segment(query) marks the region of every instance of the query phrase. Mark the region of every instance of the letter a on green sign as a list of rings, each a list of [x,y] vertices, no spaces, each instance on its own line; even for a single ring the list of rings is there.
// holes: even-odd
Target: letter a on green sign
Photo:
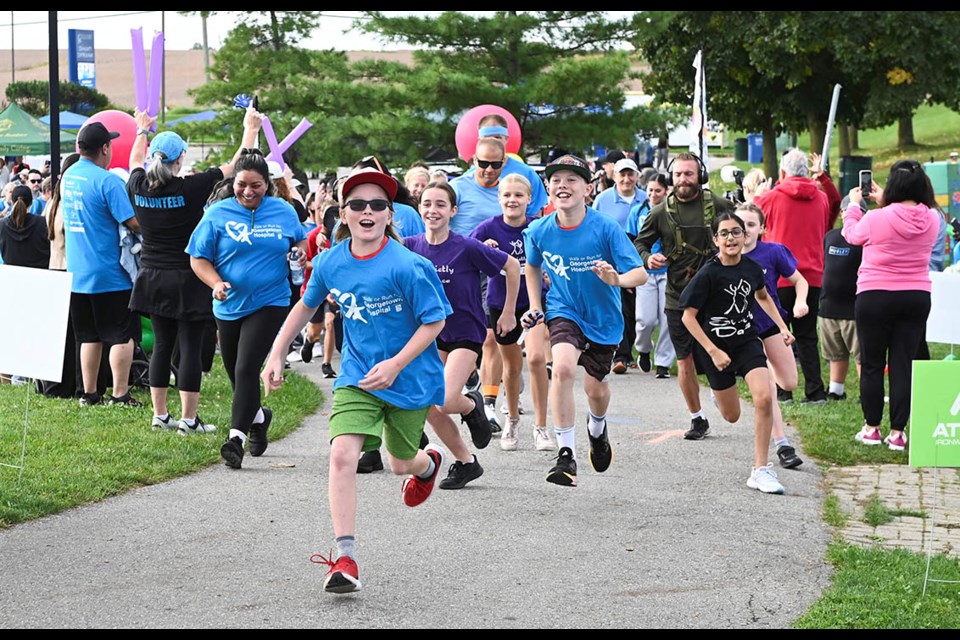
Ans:
[[[916,361],[913,365],[913,373],[911,407],[911,423],[909,437],[909,465],[915,467],[960,467],[960,361]]]

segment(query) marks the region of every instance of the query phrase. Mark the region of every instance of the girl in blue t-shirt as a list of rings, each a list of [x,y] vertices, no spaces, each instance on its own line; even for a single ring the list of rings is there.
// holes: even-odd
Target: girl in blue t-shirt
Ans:
[[[259,372],[274,337],[282,324],[289,308],[291,292],[288,256],[295,246],[305,263],[306,235],[293,207],[283,200],[271,196],[274,188],[267,163],[258,150],[245,150],[234,166],[233,197],[218,201],[208,208],[191,236],[186,251],[190,256],[190,265],[198,277],[213,290],[213,313],[217,323],[222,359],[233,389],[231,427],[220,453],[228,467],[240,469],[244,453],[244,445],[249,439],[249,452],[255,457],[263,454],[267,447],[267,433],[272,417],[271,409],[261,406]]]
[[[357,461],[362,451],[376,450],[384,441],[393,473],[408,476],[402,486],[403,503],[414,508],[430,496],[445,453],[434,445],[418,450],[428,410],[444,398],[443,369],[435,342],[450,311],[434,268],[425,260],[402,247],[393,228],[392,201],[396,194],[396,180],[372,168],[356,170],[344,181],[337,244],[316,257],[308,285],[301,300],[295,304],[274,343],[262,376],[267,393],[279,389],[283,381],[284,360],[291,342],[330,293],[334,295],[342,309],[344,338],[340,374],[336,379],[330,421],[329,502],[337,549],[337,557],[314,556],[311,560],[331,567],[324,578],[324,590],[333,593],[345,593],[361,589],[356,561]]]
[[[523,277],[526,260],[522,233],[534,219],[527,216],[526,211],[532,199],[532,186],[528,179],[519,174],[511,174],[502,178],[498,187],[502,217],[489,218],[477,227],[471,236],[516,258],[521,266],[520,286],[516,308],[517,327],[506,335],[497,334],[495,330],[503,311],[507,284],[505,274],[489,278],[487,290],[487,305],[489,309],[489,328],[494,331],[494,338],[502,359],[483,357],[481,379],[485,385],[503,380],[508,414],[508,423],[501,433],[500,444],[502,450],[512,451],[518,448],[520,412],[520,392],[524,345],[531,374],[531,393],[534,405],[534,442],[536,450],[555,450],[556,446],[546,426],[548,381],[546,366],[545,332],[547,327],[542,324],[530,329],[522,345],[517,343],[523,334],[520,318],[530,306]]]
[[[792,311],[795,318],[804,317],[809,311],[807,303],[808,283],[797,269],[797,260],[785,245],[761,240],[765,232],[765,217],[760,207],[751,203],[746,203],[738,206],[735,212],[743,221],[746,229],[743,253],[761,266],[764,270],[767,291],[781,316],[785,318],[787,313],[782,307],[777,294],[777,281],[782,277],[787,279],[797,290],[796,302]],[[776,398],[776,385],[787,391],[796,390],[798,383],[798,374],[796,362],[792,348],[785,344],[774,321],[758,306],[754,311],[754,321],[768,360],[768,367],[772,373],[770,377],[773,393]],[[773,420],[771,436],[774,441],[781,466],[785,468],[795,468],[803,462],[791,445],[785,433],[782,413],[777,402],[773,402]]]
[[[477,449],[485,449],[491,437],[491,425],[486,415],[483,397],[478,389],[465,395],[460,392],[471,373],[476,369],[486,335],[487,319],[482,307],[481,278],[498,276],[503,270],[506,275],[506,285],[501,314],[494,329],[495,334],[503,336],[513,331],[516,325],[516,305],[520,279],[520,264],[518,260],[475,239],[450,231],[450,220],[457,214],[456,193],[447,182],[430,182],[421,195],[420,210],[426,229],[425,234],[403,239],[407,248],[425,257],[433,264],[454,312],[437,340],[444,367],[446,394],[444,401],[431,410],[428,420],[439,438],[446,445],[454,459],[447,477],[439,485],[441,489],[460,489],[483,474],[482,467],[466,445],[450,415],[459,414],[470,430],[473,443]]]

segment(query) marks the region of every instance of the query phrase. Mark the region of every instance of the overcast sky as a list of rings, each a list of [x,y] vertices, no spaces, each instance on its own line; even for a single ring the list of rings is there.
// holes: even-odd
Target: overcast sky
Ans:
[[[174,11],[98,11],[57,11],[59,48],[66,49],[68,45],[68,29],[93,30],[95,46],[99,49],[127,49],[131,47],[130,29],[143,28],[144,46],[149,49],[155,31],[165,31],[165,48],[169,50],[188,50],[203,40],[201,19],[197,17],[185,17]],[[48,49],[48,11],[1,11],[0,16],[0,50],[10,51],[12,42],[14,50]],[[373,36],[356,32],[344,35],[360,12],[342,11],[323,12],[320,29],[301,45],[310,48],[332,48],[342,50],[375,50],[397,48],[379,43]],[[213,48],[218,48],[236,20],[230,14],[222,13],[207,19],[208,43]],[[389,11],[385,14],[410,15],[410,11]],[[612,15],[624,14],[629,12],[606,12]],[[439,12],[419,12],[426,14]]]

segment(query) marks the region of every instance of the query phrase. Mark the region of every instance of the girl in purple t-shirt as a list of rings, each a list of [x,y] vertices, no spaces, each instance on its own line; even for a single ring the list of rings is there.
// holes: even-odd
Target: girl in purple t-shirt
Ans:
[[[760,242],[765,232],[765,217],[760,207],[750,202],[738,206],[734,213],[743,220],[746,230],[743,254],[758,263],[764,271],[767,291],[781,315],[786,318],[787,313],[782,307],[777,295],[777,282],[780,277],[786,278],[796,288],[797,296],[792,313],[795,318],[804,317],[809,311],[807,303],[808,283],[797,269],[797,261],[788,248],[781,244],[772,242]],[[776,325],[760,307],[753,309],[755,327],[762,341],[772,375],[771,380],[773,397],[776,397],[776,385],[785,390],[792,391],[798,387],[798,372],[792,348],[785,344]],[[785,468],[795,468],[803,462],[789,442],[785,434],[783,417],[778,403],[774,401],[772,436],[781,465]]]
[[[456,194],[447,182],[430,182],[421,194],[420,210],[426,229],[425,233],[403,239],[407,248],[425,257],[433,263],[453,311],[437,341],[445,372],[445,398],[443,406],[432,406],[427,420],[455,459],[446,478],[439,483],[440,489],[459,489],[482,475],[483,470],[476,458],[467,447],[450,415],[459,413],[470,430],[473,443],[477,449],[485,449],[491,437],[491,425],[486,416],[482,394],[476,390],[464,395],[461,391],[471,373],[475,370],[486,334],[486,316],[483,311],[480,286],[482,275],[493,277],[505,271],[507,282],[503,311],[494,332],[502,336],[512,331],[516,324],[516,304],[520,279],[520,264],[516,259],[473,238],[463,236],[450,231],[450,220],[457,213]]]
[[[516,258],[521,266],[520,290],[516,307],[517,327],[512,331],[503,335],[496,333],[495,329],[502,315],[506,293],[506,278],[500,274],[489,279],[487,291],[487,305],[489,309],[489,326],[494,332],[494,336],[501,359],[484,357],[482,365],[481,378],[485,386],[503,379],[509,423],[501,434],[500,445],[503,450],[512,451],[518,448],[520,413],[520,388],[525,347],[531,375],[531,394],[533,399],[535,424],[534,433],[535,447],[539,450],[555,450],[556,446],[546,425],[548,379],[546,365],[546,324],[540,324],[529,330],[522,347],[518,342],[523,334],[518,320],[530,306],[522,274],[526,261],[522,232],[536,218],[529,218],[525,212],[532,199],[532,184],[521,174],[511,174],[502,178],[498,187],[499,201],[503,215],[486,220],[475,229],[471,236]]]

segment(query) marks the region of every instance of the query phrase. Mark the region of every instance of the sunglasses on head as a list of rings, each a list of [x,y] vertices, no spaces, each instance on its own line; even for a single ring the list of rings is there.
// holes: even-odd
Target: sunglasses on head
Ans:
[[[493,168],[495,170],[499,170],[504,164],[504,160],[498,161],[488,161],[476,159],[477,166],[481,169]]]
[[[391,207],[389,200],[379,199],[370,200],[354,199],[345,203],[344,206],[349,208],[355,212],[359,212],[363,211],[369,206],[370,209],[375,212],[381,212]]]

